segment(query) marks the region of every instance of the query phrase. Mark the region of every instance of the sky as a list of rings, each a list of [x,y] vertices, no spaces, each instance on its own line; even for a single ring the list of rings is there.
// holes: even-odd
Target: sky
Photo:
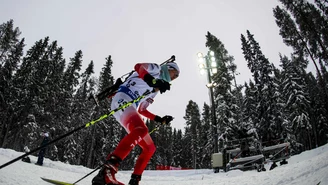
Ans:
[[[100,72],[105,64],[105,59],[111,54],[113,62],[113,77],[117,78],[131,71],[136,63],[140,62],[161,63],[174,55],[181,71],[179,78],[172,82],[171,90],[164,94],[158,95],[148,110],[160,116],[171,115],[176,118],[172,123],[173,128],[184,129],[185,125],[184,117],[187,104],[191,100],[197,103],[201,112],[205,103],[209,104],[209,94],[206,86],[207,82],[206,75],[200,75],[197,58],[197,52],[207,53],[208,49],[205,45],[208,30],[221,41],[230,55],[234,57],[239,75],[236,76],[237,84],[243,84],[252,78],[246,62],[242,54],[240,38],[242,34],[246,35],[246,30],[250,30],[261,47],[263,53],[277,68],[279,64],[279,53],[290,56],[291,49],[284,45],[273,15],[273,8],[279,4],[277,0],[172,0],[161,1],[143,0],[134,1],[130,0],[99,0],[95,1],[77,0],[59,0],[55,1],[35,0],[0,0],[0,24],[13,18],[15,26],[20,28],[26,44],[25,50],[30,49],[35,42],[49,35],[51,41],[58,40],[58,45],[64,48],[64,57],[67,62],[73,57],[76,51],[83,50],[83,71],[93,59],[95,66],[95,76],[99,77]]]
[[[233,170],[226,172],[220,171],[219,173],[215,173],[210,169],[186,170],[172,170],[162,171],[148,170],[144,171],[140,185],[188,185],[192,184],[205,185],[290,185],[320,185],[328,185],[328,143],[324,146],[292,156],[288,161],[287,165],[279,166],[269,171],[271,163],[265,164],[266,171],[258,172],[256,170],[248,171]],[[31,163],[25,163],[20,160],[10,165],[0,169],[0,185],[44,185],[48,184],[40,179],[40,177],[48,178],[71,183],[75,182],[93,170],[85,167],[66,164],[61,162],[53,161],[45,158],[43,166],[33,165],[38,159],[34,156],[30,156]],[[3,164],[19,156],[24,154],[10,149],[4,149],[0,148],[0,164]],[[119,171],[116,175],[117,180],[127,184],[133,171]],[[90,185],[92,178],[99,172],[96,172],[79,182],[78,185]]]

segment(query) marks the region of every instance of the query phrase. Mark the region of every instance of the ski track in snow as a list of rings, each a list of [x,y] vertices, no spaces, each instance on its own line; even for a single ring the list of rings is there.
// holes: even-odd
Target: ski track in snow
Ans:
[[[213,173],[212,169],[188,170],[178,170],[164,171],[146,170],[143,175],[140,185],[188,185],[192,184],[203,185],[263,185],[315,185],[321,182],[321,185],[328,185],[328,143],[324,146],[293,156],[288,160],[288,164],[281,166],[277,163],[279,166],[269,172],[270,164],[265,165],[267,171],[263,172],[251,171],[246,171],[234,170],[227,172]],[[82,166],[71,165],[46,159],[44,161],[44,166],[39,166],[34,164],[38,159],[34,156],[30,156],[31,160],[31,164],[19,161],[0,169],[0,185],[50,185],[39,178],[43,177],[73,183],[93,170]],[[0,148],[0,164],[3,164],[23,154],[9,149],[4,149]],[[116,175],[117,179],[124,183],[128,183],[131,175],[132,171],[119,171]],[[91,179],[98,173],[96,172],[78,183],[78,185],[91,185]]]

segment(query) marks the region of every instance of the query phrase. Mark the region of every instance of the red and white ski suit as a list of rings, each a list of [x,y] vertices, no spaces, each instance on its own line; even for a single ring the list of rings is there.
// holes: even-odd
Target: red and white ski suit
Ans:
[[[124,127],[128,134],[121,140],[116,148],[111,155],[116,156],[123,160],[137,144],[143,149],[137,160],[135,165],[133,174],[140,175],[142,174],[148,163],[148,162],[154,153],[156,149],[152,139],[151,138],[148,129],[141,116],[142,115],[154,121],[155,115],[148,111],[147,108],[153,101],[153,99],[157,94],[157,92],[153,92],[144,98],[139,102],[132,105],[123,110],[121,110],[115,113],[114,116],[120,123]],[[149,73],[151,75],[155,78],[159,78],[160,74],[161,67],[159,65],[151,63],[139,63],[135,65],[135,71],[120,87],[117,93],[112,99],[111,108],[112,110],[120,106],[126,102],[129,102],[137,98],[142,95],[147,91],[153,91],[153,88],[148,85],[143,79],[145,74]]]

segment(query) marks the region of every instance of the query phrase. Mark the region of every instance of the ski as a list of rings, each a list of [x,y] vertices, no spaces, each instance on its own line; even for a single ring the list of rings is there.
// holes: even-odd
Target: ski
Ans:
[[[59,181],[51,179],[47,179],[47,178],[40,177],[41,179],[49,183],[57,185],[76,185],[73,183],[71,183]]]

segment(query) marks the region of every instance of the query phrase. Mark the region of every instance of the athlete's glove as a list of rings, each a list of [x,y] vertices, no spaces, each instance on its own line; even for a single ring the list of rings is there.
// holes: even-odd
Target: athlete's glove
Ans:
[[[160,79],[156,79],[151,75],[148,73],[144,76],[144,80],[150,87],[157,88],[159,89],[161,94],[165,92],[166,90],[170,90],[170,85],[167,81]]]
[[[162,124],[170,126],[170,122],[174,119],[172,116],[167,115],[163,117],[161,117],[157,115],[156,114],[154,121],[158,122]]]

